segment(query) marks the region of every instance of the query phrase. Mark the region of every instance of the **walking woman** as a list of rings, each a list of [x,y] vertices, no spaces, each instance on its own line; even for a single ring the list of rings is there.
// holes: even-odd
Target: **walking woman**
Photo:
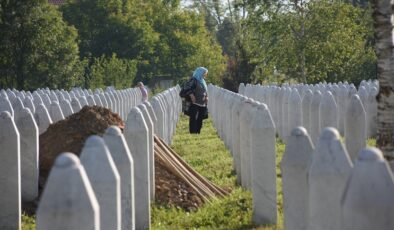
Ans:
[[[190,97],[192,103],[189,109],[189,133],[195,133],[199,134],[202,126],[202,120],[206,118],[207,114],[207,101],[208,103],[207,87],[206,83],[204,79],[208,74],[208,69],[204,67],[198,67],[193,73],[192,79],[187,82],[185,86],[186,91],[186,95]]]

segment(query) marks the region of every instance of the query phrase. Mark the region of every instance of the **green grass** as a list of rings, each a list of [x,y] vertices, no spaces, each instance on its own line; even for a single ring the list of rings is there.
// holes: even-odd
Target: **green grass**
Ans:
[[[195,212],[186,212],[175,207],[152,205],[152,229],[226,229],[230,230],[251,229],[283,229],[283,219],[281,181],[279,166],[277,170],[278,179],[277,183],[278,197],[278,225],[258,227],[254,226],[252,222],[252,196],[250,192],[242,189],[235,184],[236,176],[233,170],[231,155],[219,138],[210,119],[204,121],[203,127],[200,135],[193,135],[188,133],[188,118],[182,115],[173,138],[172,148],[199,173],[219,186],[233,190],[231,194],[225,198],[215,200],[210,204],[208,203]],[[278,166],[284,151],[284,143],[278,142],[276,147],[277,149],[277,166]]]
[[[35,230],[36,228],[35,222],[35,218],[27,215],[23,213],[22,216],[22,230]]]

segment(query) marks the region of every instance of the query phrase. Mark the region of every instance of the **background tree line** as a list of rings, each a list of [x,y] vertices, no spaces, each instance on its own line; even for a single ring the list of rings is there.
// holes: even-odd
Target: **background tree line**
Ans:
[[[347,3],[342,1],[264,0],[199,0],[191,1],[169,0],[70,0],[60,7],[49,5],[46,0],[0,0],[0,88],[14,87],[18,89],[34,89],[39,87],[64,88],[79,86],[92,88],[113,85],[119,88],[129,87],[137,81],[148,82],[155,77],[170,76],[178,81],[188,78],[196,66],[207,66],[210,72],[209,81],[235,91],[240,82],[278,82],[291,81],[313,83],[324,81],[330,82],[343,81],[358,83],[361,79],[376,78],[376,57],[373,47],[374,43],[371,12],[367,1],[354,1]]]
[[[261,82],[274,82],[281,83],[287,81],[302,82],[307,83],[348,81],[357,84],[363,79],[376,78],[377,72],[373,33],[372,12],[368,2],[364,0],[342,1],[314,0],[310,1],[300,0],[237,0],[231,1],[209,0],[198,0],[195,4],[205,16],[207,28],[214,33],[222,47],[224,53],[228,58],[228,67],[223,80],[225,87],[235,91],[240,82],[256,83]]]

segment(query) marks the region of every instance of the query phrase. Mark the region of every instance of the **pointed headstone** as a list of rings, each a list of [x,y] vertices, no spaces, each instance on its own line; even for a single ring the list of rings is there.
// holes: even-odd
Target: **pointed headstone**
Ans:
[[[20,138],[18,130],[9,111],[0,112],[0,161],[2,165],[0,168],[0,195],[0,229],[21,229],[21,184],[20,161]]]
[[[36,224],[37,230],[46,230],[59,229],[70,230],[79,229],[100,230],[100,209],[96,197],[86,173],[77,156],[71,153],[63,153],[57,157],[49,175],[47,182],[40,200],[36,215]]]
[[[100,225],[102,229],[109,229],[120,230],[121,220],[120,186],[120,177],[118,172],[107,147],[104,141],[101,137],[93,135],[88,138],[85,143],[80,156],[81,163],[84,167],[100,207]]]
[[[120,177],[121,199],[121,228],[124,230],[135,230],[135,209],[134,188],[135,190],[134,181],[134,165],[132,157],[126,141],[119,127],[115,126],[110,126],[112,127],[107,128],[103,137],[106,144],[110,152],[114,162],[118,170]]]

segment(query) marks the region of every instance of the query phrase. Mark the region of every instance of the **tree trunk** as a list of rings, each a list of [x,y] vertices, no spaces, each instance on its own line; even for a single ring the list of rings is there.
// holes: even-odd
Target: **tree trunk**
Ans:
[[[393,42],[393,28],[391,20],[392,12],[392,7],[389,0],[372,0],[373,9],[374,33],[376,43],[375,48],[377,57],[378,69],[378,76],[380,88],[377,97],[378,106],[377,125],[378,132],[377,137],[377,145],[388,159],[393,159],[394,155],[394,95],[393,91],[394,87],[394,75]]]

